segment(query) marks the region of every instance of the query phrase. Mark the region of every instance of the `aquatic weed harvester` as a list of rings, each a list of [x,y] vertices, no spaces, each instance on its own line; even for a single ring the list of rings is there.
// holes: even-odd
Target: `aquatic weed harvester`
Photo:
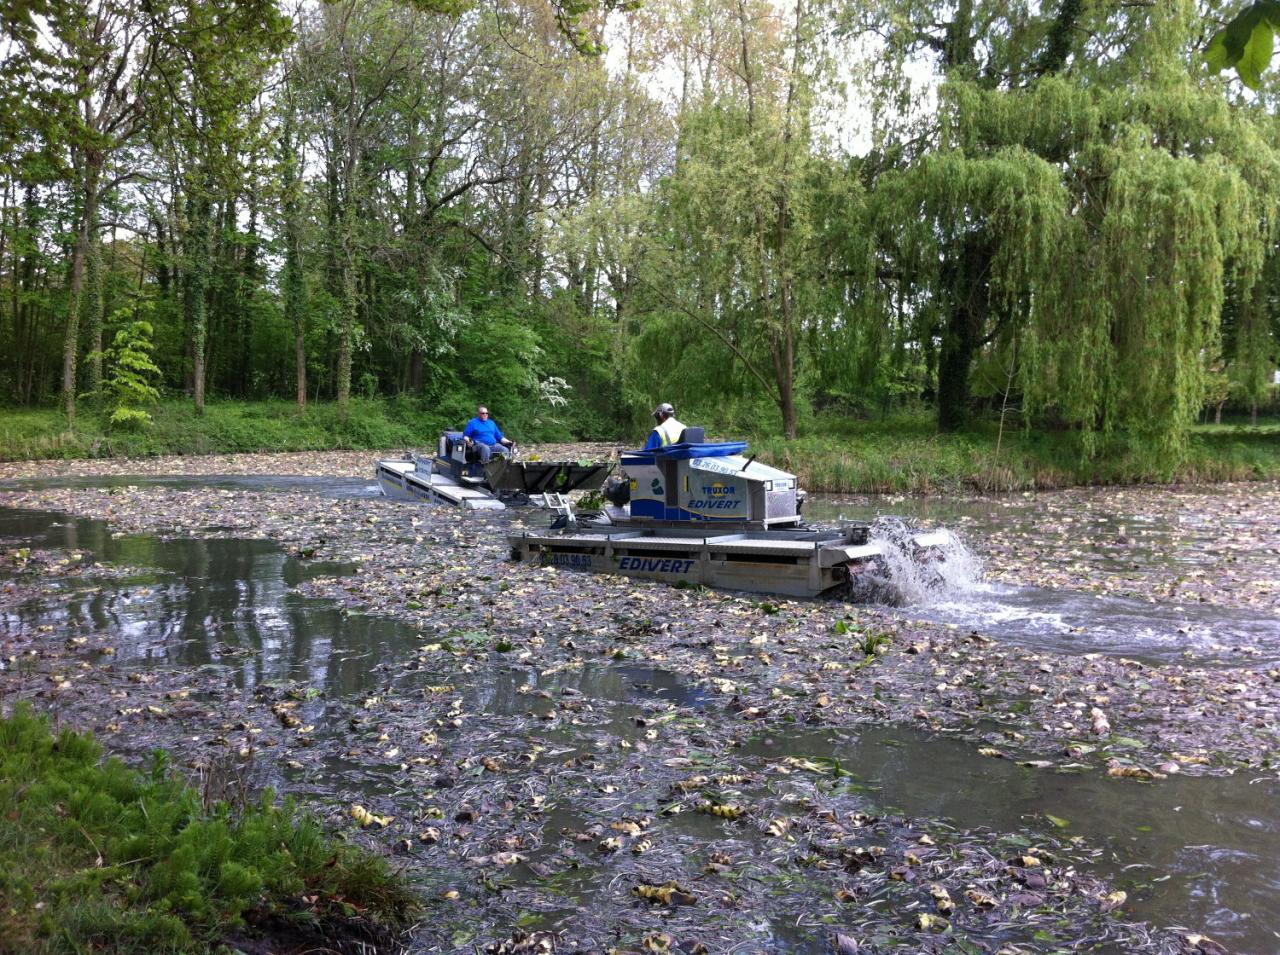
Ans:
[[[441,503],[472,510],[503,510],[510,504],[527,504],[564,509],[568,507],[566,495],[573,491],[599,489],[612,469],[610,462],[547,461],[495,455],[488,463],[481,465],[466,446],[462,431],[443,431],[439,437],[435,457],[429,459],[408,452],[404,458],[377,461],[376,475],[381,493],[392,499]]]
[[[921,532],[900,523],[883,536],[872,522],[844,521],[829,530],[805,525],[800,513],[804,497],[795,476],[745,456],[746,442],[705,443],[701,428],[687,428],[680,442],[655,451],[625,451],[620,459],[624,478],[605,488],[608,505],[597,515],[578,519],[566,508],[550,529],[509,535],[512,559],[589,572],[610,573],[675,583],[801,597],[838,593],[857,599],[896,600],[892,577],[906,563],[922,566],[942,560],[953,538],[947,531]]]

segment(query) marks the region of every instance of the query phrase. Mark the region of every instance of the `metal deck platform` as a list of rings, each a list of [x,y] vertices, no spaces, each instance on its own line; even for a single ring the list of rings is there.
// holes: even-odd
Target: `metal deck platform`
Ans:
[[[447,475],[428,471],[424,474],[413,461],[378,461],[376,473],[380,489],[387,497],[398,500],[423,501],[448,504],[473,510],[505,510],[505,505],[484,488],[472,487],[457,482]]]
[[[883,552],[879,545],[867,542],[867,527],[860,525],[832,531],[784,530],[709,534],[704,530],[641,529],[610,527],[587,527],[576,531],[522,533],[508,537],[513,559],[535,561],[551,566],[762,593],[814,597],[843,584],[853,575],[870,569]]]

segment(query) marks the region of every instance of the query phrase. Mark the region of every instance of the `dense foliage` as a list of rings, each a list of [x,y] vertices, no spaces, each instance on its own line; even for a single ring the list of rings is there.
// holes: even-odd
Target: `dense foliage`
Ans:
[[[1211,73],[1247,54],[1223,24],[1239,7],[1217,1],[1012,3],[977,0],[618,2],[336,0],[292,8],[267,0],[25,0],[0,12],[5,49],[0,98],[0,401],[15,405],[108,406],[146,412],[121,400],[121,339],[150,323],[152,385],[203,412],[206,396],[308,401],[397,395],[430,420],[459,422],[482,400],[512,432],[541,438],[635,436],[654,401],[674,401],[685,420],[794,438],[821,417],[873,417],[907,406],[932,408],[943,431],[970,428],[976,413],[1022,428],[1070,432],[1084,457],[1116,448],[1176,459],[1197,416],[1274,403],[1280,336],[1276,231],[1280,194],[1280,133],[1267,76],[1249,72],[1256,94]]]

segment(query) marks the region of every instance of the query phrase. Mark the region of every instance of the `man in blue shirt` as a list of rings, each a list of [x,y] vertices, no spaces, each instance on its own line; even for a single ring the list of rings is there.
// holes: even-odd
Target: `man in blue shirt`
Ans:
[[[512,440],[505,437],[499,427],[489,416],[488,409],[484,406],[478,406],[476,415],[467,424],[464,430],[464,438],[468,448],[475,448],[478,454],[478,459],[481,464],[487,464],[494,453],[510,455],[514,452],[515,444]]]

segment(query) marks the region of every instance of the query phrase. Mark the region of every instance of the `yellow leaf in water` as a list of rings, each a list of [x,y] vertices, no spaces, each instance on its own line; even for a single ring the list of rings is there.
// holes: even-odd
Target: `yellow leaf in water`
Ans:
[[[641,883],[633,888],[634,893],[644,899],[666,905],[692,905],[696,903],[696,897],[673,881],[661,886]]]
[[[678,781],[673,784],[672,788],[687,793],[699,789],[707,784],[709,780],[707,776],[703,775],[695,775],[684,780]]]
[[[1159,773],[1139,766],[1121,765],[1116,765],[1108,767],[1108,776],[1122,778],[1131,778],[1146,781],[1166,778],[1165,774]]]
[[[385,828],[393,821],[393,817],[385,816],[378,816],[372,813],[363,806],[356,804],[351,807],[350,813],[353,818],[363,827],[377,826],[379,828]]]
[[[938,911],[944,914],[950,914],[954,909],[954,903],[946,888],[938,884],[934,884],[929,887],[929,893],[933,900]]]
[[[948,920],[940,916],[929,913],[919,913],[916,922],[917,928],[923,931],[944,930],[950,926]]]
[[[1103,898],[1103,911],[1111,911],[1123,905],[1127,900],[1127,893],[1121,889],[1110,893]]]
[[[737,819],[745,815],[746,811],[743,807],[732,804],[721,804],[705,801],[699,804],[699,811],[725,819]]]
[[[766,827],[767,833],[772,836],[779,837],[786,835],[790,828],[791,824],[790,819],[780,817],[770,820]]]
[[[976,889],[968,889],[965,893],[966,897],[974,904],[983,908],[992,908],[996,907],[998,903],[997,899],[986,893]]]
[[[787,757],[783,759],[783,763],[789,766],[812,772],[825,773],[828,769],[820,764],[808,759],[796,757]]]

